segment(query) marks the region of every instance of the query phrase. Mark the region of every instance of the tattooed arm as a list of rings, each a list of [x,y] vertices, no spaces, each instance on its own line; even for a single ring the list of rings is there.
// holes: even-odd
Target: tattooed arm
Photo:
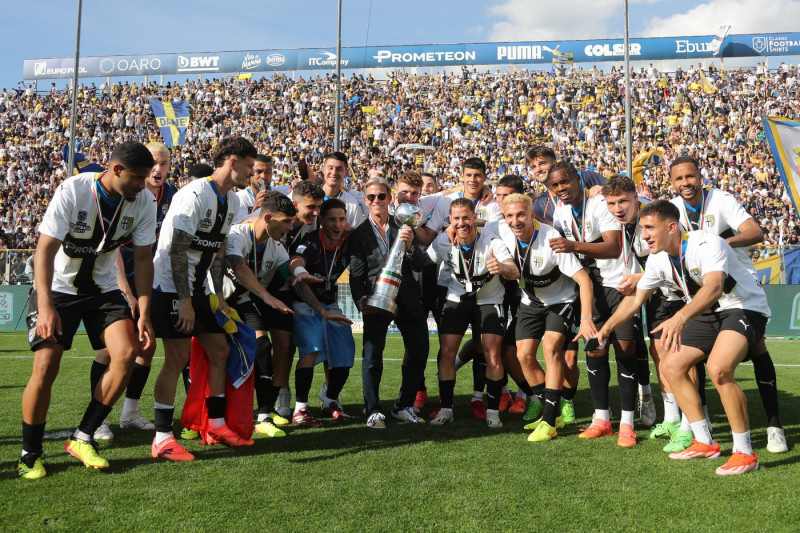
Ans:
[[[309,306],[325,320],[334,321],[344,325],[350,325],[353,323],[344,316],[327,310],[319,301],[311,289],[305,281],[290,284],[294,292],[302,302]],[[305,267],[305,260],[299,256],[295,256],[291,259],[289,271],[293,273],[299,267]]]
[[[169,254],[173,280],[179,301],[178,316],[174,329],[185,334],[190,334],[194,328],[195,314],[191,302],[191,288],[189,283],[188,260],[187,252],[192,242],[192,235],[179,229],[174,229]]]
[[[226,255],[225,259],[236,277],[238,283],[245,287],[252,295],[261,299],[266,304],[284,314],[288,314],[292,313],[291,309],[278,299],[273,296],[264,288],[256,275],[241,256],[235,255]]]

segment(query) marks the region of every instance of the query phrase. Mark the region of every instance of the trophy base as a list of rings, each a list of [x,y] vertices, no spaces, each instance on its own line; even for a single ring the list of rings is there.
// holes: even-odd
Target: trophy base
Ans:
[[[371,296],[365,300],[362,306],[362,315],[380,314],[393,317],[397,315],[397,304],[393,301],[385,297],[377,296]]]

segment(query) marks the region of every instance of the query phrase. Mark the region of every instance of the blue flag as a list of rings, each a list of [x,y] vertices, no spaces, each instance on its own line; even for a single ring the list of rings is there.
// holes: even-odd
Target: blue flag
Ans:
[[[190,118],[191,103],[184,101],[164,102],[159,100],[151,99],[150,104],[154,114],[156,121],[166,145],[172,147],[183,144],[185,140],[186,130],[189,124]]]
[[[81,152],[75,151],[74,154],[74,174],[78,174],[84,172],[103,172],[105,169],[97,163],[90,162]],[[69,162],[69,143],[66,143],[62,149],[62,157],[64,166],[68,168]]]

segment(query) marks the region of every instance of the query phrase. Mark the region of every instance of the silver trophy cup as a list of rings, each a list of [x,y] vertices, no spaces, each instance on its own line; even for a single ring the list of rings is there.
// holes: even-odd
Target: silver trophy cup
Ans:
[[[373,294],[367,298],[362,306],[362,314],[368,314],[378,313],[390,316],[395,316],[397,312],[396,300],[402,278],[402,265],[405,244],[397,237],[388,253],[386,263],[378,275]],[[422,212],[418,206],[406,203],[402,203],[395,211],[395,219],[399,226],[407,225],[416,228],[422,223]]]

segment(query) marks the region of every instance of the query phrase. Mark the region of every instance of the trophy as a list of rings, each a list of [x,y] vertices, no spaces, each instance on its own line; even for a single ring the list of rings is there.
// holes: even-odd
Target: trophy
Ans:
[[[374,293],[366,299],[362,307],[362,314],[369,314],[378,313],[390,316],[395,316],[397,312],[396,298],[402,278],[402,266],[405,244],[400,240],[398,235],[388,253],[386,262],[377,277]],[[416,228],[422,223],[422,212],[418,206],[406,203],[402,203],[395,211],[395,219],[399,226],[407,225]]]

